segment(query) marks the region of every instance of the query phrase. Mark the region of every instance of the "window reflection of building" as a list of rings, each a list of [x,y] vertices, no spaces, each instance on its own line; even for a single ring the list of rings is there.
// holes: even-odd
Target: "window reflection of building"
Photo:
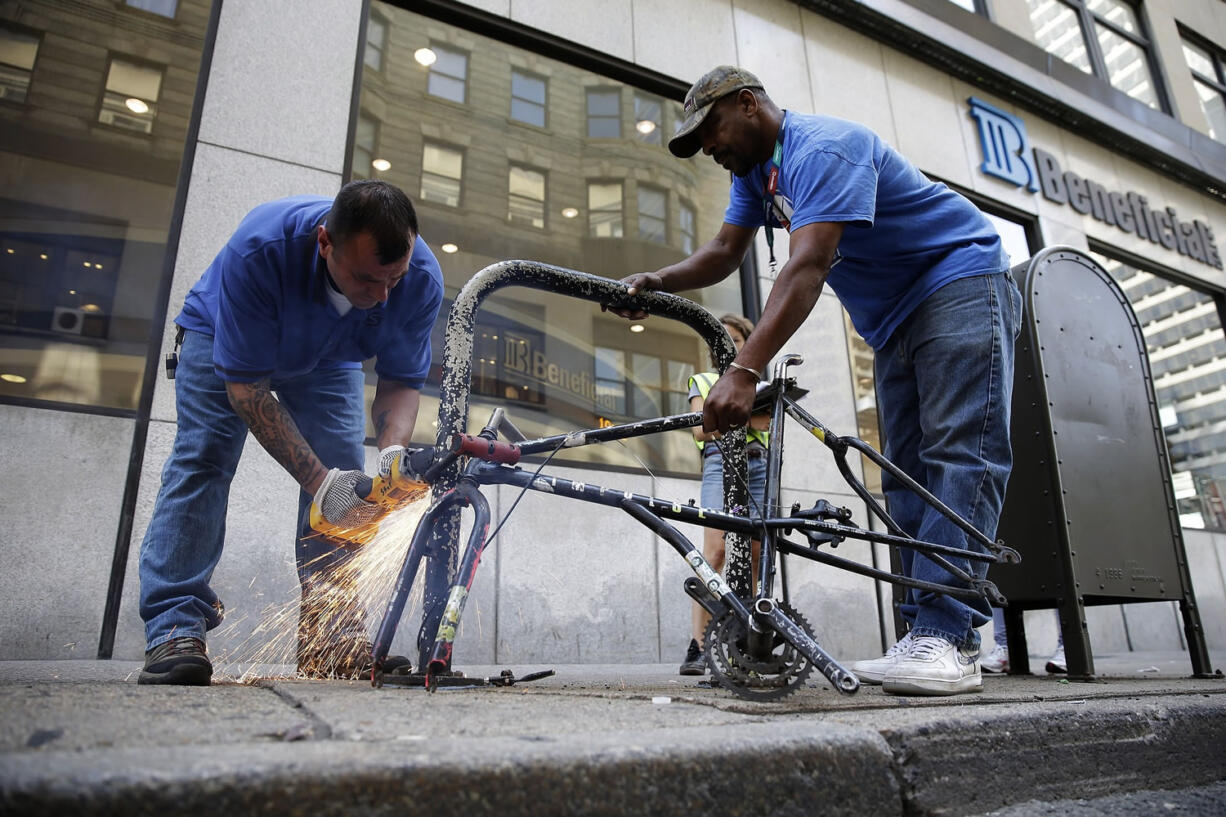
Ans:
[[[459,150],[441,144],[425,143],[423,150],[420,196],[423,201],[434,201],[452,207],[460,206],[463,172],[463,153]]]
[[[1210,136],[1226,143],[1226,71],[1223,66],[1224,61],[1221,50],[1203,41],[1197,40],[1187,32],[1181,31],[1184,56],[1192,76],[1202,111],[1209,127]]]
[[[428,94],[464,104],[467,100],[468,54],[436,44],[429,46],[434,53],[435,62],[430,66]]]
[[[370,178],[372,173],[372,163],[375,158],[378,136],[378,120],[363,111],[359,115],[356,127],[351,167],[351,175],[355,178]]]
[[[1151,53],[1151,47],[1134,4],[1125,0],[1028,0],[1036,41],[1047,51],[1087,73],[1100,77],[1122,92],[1155,109],[1164,110],[1164,105],[1152,66],[1155,61]]]
[[[512,70],[510,113],[512,119],[542,128],[546,126],[547,98],[547,88],[545,79],[517,70]]]
[[[638,123],[651,119],[658,134],[679,116],[679,103],[594,73],[376,0],[371,10],[387,22],[382,71],[363,73],[360,112],[378,118],[376,156],[365,138],[354,138],[353,175],[370,175],[359,166],[376,158],[388,163],[377,174],[414,195],[423,237],[439,256],[449,299],[482,267],[509,259],[529,259],[615,279],[679,261],[697,241],[718,231],[727,199],[728,175],[704,157],[686,162],[675,158]],[[653,317],[640,323],[641,333],[630,332],[630,323],[602,314],[598,305],[553,293],[509,288],[490,296],[477,316],[471,417],[482,423],[493,405],[506,405],[514,422],[529,434],[547,434],[688,410],[684,393],[689,372],[706,365],[706,346],[688,327]],[[561,459],[693,473],[698,465],[688,431],[662,437],[562,451]],[[743,311],[736,277],[716,287],[687,294],[717,313]],[[435,364],[423,396],[422,418],[436,410],[446,310],[435,332]],[[464,97],[446,91],[447,52],[464,58],[449,74],[464,80]],[[418,441],[432,441],[429,424],[419,423]]]
[[[587,94],[587,135],[591,138],[620,138],[621,130],[620,92],[615,89],[588,89]]]
[[[508,219],[513,222],[527,225],[540,229],[545,228],[545,201],[546,179],[544,174],[532,168],[511,165],[509,170],[508,191]]]
[[[1145,339],[1162,424],[1168,446],[1179,513],[1183,527],[1226,529],[1226,516],[1222,507],[1222,495],[1226,490],[1226,341],[1215,302],[1210,296],[1096,252],[1094,258],[1120,283],[1136,314]]]
[[[72,4],[5,4],[0,7],[0,248],[0,375],[0,397],[42,400],[133,411],[139,398],[150,338],[160,336],[162,326],[153,327],[178,174],[196,86],[196,77],[211,5],[207,0],[120,2],[113,0],[81,0]]]
[[[6,26],[0,26],[0,100],[13,103],[25,103],[41,39],[35,34]]]
[[[588,184],[589,233],[594,237],[614,238],[623,236],[622,199],[622,184],[614,182],[597,182]]]
[[[385,20],[376,14],[371,14],[368,19],[364,57],[364,63],[367,67],[376,71],[382,70],[387,38],[387,25]]]

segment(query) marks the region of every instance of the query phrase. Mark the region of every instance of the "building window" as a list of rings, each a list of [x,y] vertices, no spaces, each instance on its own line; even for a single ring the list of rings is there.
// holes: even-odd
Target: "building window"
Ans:
[[[1165,110],[1165,104],[1152,67],[1155,63],[1150,44],[1134,5],[1123,0],[1028,0],[1036,41],[1044,49],[1088,74],[1100,77],[1122,92],[1157,110]]]
[[[516,70],[512,70],[510,117],[514,120],[543,128],[546,123],[546,92],[547,88],[545,79]]]
[[[662,148],[637,141],[636,117],[656,120],[662,143],[681,114],[681,104],[645,87],[601,75],[592,65],[568,62],[569,53],[531,51],[511,33],[494,36],[409,10],[409,4],[371,0],[369,12],[387,22],[383,71],[362,71],[356,133],[348,160],[354,175],[376,175],[411,193],[422,219],[422,235],[436,251],[447,295],[453,299],[480,269],[516,258],[618,280],[634,269],[657,269],[685,258],[681,245],[716,233],[722,223],[726,201],[727,172],[712,162],[681,162]],[[481,306],[472,329],[471,416],[485,416],[496,406],[507,406],[516,425],[532,436],[569,433],[574,430],[688,411],[686,380],[690,372],[708,370],[706,343],[687,324],[658,317],[631,323],[601,311],[599,304],[563,292],[515,285],[491,293]],[[571,447],[558,452],[556,462],[638,470],[645,464],[656,473],[694,477],[701,465],[689,429],[623,441],[616,445]],[[426,65],[432,58],[446,70],[446,54],[461,47],[470,56],[453,75],[464,82],[464,107],[444,101],[430,89]],[[746,299],[739,275],[687,295],[715,315],[742,311]],[[435,322],[432,370],[423,388],[423,400],[439,398],[447,306]],[[414,442],[433,444],[434,429],[420,422]],[[407,161],[393,150],[397,145],[410,151]],[[430,38],[448,47],[430,51]]]
[[[968,11],[979,14],[986,14],[986,7],[985,0],[951,0],[949,1],[959,6]]]
[[[153,13],[167,18],[174,19],[177,12],[178,0],[125,0],[125,5]]]
[[[595,237],[621,237],[623,233],[622,194],[622,184],[615,183],[588,183],[589,235]]]
[[[1185,35],[1182,43],[1184,55],[1192,75],[1202,110],[1208,123],[1210,136],[1217,140],[1226,142],[1226,74],[1223,69],[1223,60],[1221,51],[1208,45],[1191,40]]]
[[[615,89],[589,89],[586,96],[587,102],[587,134],[589,138],[621,138],[620,101],[620,92]]]
[[[667,195],[664,191],[639,184],[638,189],[638,235],[640,239],[663,244],[667,242]]]
[[[351,178],[371,178],[373,168],[372,164],[376,157],[376,149],[378,137],[378,121],[367,113],[361,112],[358,117],[351,163]]]
[[[423,149],[422,176],[421,181],[420,198],[424,201],[438,202],[453,207],[458,207],[461,199],[464,154],[459,150],[447,146],[426,142]]]
[[[387,23],[379,16],[371,14],[368,19],[364,57],[365,65],[376,71],[382,71],[387,38]]]
[[[41,39],[34,35],[0,26],[0,100],[16,103],[25,103],[33,69]]]
[[[1145,340],[1161,422],[1167,441],[1175,495],[1182,527],[1226,530],[1226,394],[1226,340],[1214,300],[1209,294],[1189,288],[1097,252],[1090,253],[1117,281],[1131,302]]]
[[[156,116],[162,78],[162,69],[113,57],[109,66],[104,94],[98,116],[99,122],[119,128],[151,134]]]
[[[594,375],[597,404],[611,413],[626,416],[626,383],[625,352],[619,349],[598,346],[594,350]]]
[[[545,226],[545,198],[546,182],[544,173],[530,168],[512,165],[509,169],[508,188],[508,218],[511,222],[529,225],[542,230]]]
[[[431,49],[435,55],[435,61],[430,67],[427,88],[429,94],[463,104],[466,100],[468,65],[468,54],[436,45],[432,45]]]
[[[683,202],[679,209],[679,230],[681,242],[681,251],[687,255],[693,253],[696,245],[695,214],[694,208]]]
[[[663,107],[660,99],[642,94],[635,94],[635,121],[636,139],[649,144],[662,145],[663,115]]]

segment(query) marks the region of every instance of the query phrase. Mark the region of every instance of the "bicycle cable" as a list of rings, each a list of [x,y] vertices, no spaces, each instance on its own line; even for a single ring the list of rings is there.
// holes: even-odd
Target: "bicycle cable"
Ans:
[[[521,489],[511,506],[499,521],[493,531],[486,539],[484,547],[488,547],[494,540],[528,490],[530,486],[540,474],[543,469],[575,434],[571,434],[564,437],[540,464],[528,482]]]

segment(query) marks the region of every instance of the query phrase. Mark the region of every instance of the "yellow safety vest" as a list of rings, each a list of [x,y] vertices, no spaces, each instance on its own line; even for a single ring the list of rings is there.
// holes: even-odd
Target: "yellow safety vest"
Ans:
[[[719,376],[716,372],[705,372],[692,375],[689,380],[689,388],[697,387],[699,394],[705,401],[711,389]],[[747,442],[757,442],[766,448],[769,444],[769,432],[747,427]],[[704,449],[705,441],[694,440],[700,451]]]

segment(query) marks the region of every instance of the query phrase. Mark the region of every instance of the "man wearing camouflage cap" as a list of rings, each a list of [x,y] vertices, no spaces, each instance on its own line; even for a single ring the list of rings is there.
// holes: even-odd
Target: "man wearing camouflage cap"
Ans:
[[[706,398],[703,429],[723,432],[748,421],[759,373],[807,318],[827,282],[838,295],[858,331],[875,350],[876,387],[889,458],[988,536],[994,535],[1012,461],[1009,434],[1014,339],[1020,327],[1021,302],[996,230],[967,199],[928,178],[868,128],[845,120],[778,109],[752,72],[720,65],[695,82],[684,102],[685,119],[668,145],[672,154],[686,159],[700,150],[733,174],[730,201],[719,233],[685,260],[659,270],[627,277],[631,295],[641,290],[683,291],[718,283],[739,267],[758,228],[764,226],[773,264],[774,230],[789,234],[790,257],[780,270],[757,328]],[[901,611],[912,627],[883,657],[852,664],[861,680],[897,694],[948,695],[981,690],[978,628],[991,617],[986,602],[966,602],[935,593],[910,590]],[[964,548],[975,547],[958,528],[885,475],[883,484],[893,518],[912,536]],[[925,557],[903,549],[903,572],[914,579],[950,584],[957,580]],[[958,560],[961,567],[982,577],[983,563]],[[637,319],[645,313],[622,309],[621,315]]]

